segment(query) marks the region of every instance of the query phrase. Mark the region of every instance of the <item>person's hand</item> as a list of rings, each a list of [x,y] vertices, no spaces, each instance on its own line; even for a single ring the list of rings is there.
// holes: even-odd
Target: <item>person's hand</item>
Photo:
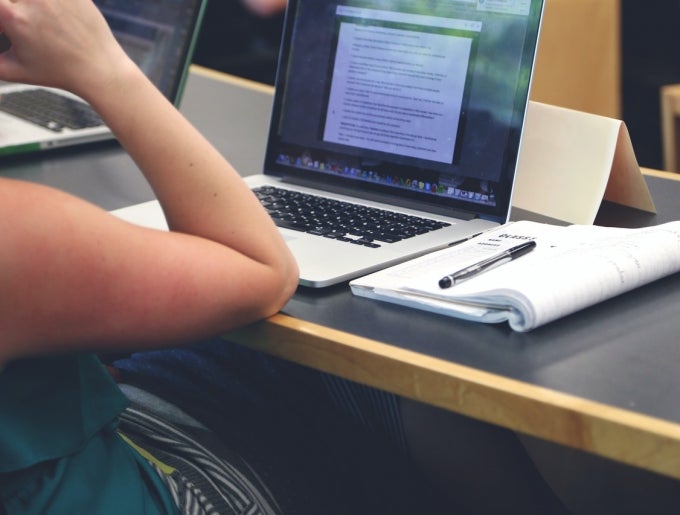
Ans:
[[[245,6],[254,13],[260,16],[271,16],[285,9],[287,4],[287,0],[242,0]]]
[[[126,66],[127,57],[113,36],[103,16],[91,0],[0,0],[0,25],[12,46],[0,55],[0,80],[40,84],[68,89],[80,94],[95,90],[104,83],[115,79],[119,65]]]

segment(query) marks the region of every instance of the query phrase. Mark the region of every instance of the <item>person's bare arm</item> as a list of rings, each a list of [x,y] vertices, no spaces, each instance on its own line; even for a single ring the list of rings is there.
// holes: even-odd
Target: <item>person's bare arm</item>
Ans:
[[[43,84],[68,89],[83,97],[96,108],[149,180],[167,216],[171,233],[134,227],[81,200],[46,187],[0,179],[0,360],[39,353],[76,349],[109,349],[116,345],[140,347],[174,344],[214,333],[266,316],[278,310],[293,292],[297,283],[297,267],[278,231],[233,168],[220,155],[153,86],[117,45],[91,0],[0,0],[0,25],[14,45],[0,57],[0,79]]]

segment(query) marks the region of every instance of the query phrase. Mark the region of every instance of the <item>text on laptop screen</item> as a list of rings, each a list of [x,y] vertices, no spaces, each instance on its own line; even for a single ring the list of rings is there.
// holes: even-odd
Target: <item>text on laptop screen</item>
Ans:
[[[366,192],[387,192],[396,188],[402,196],[503,218],[508,211],[542,8],[542,0],[366,1],[292,0],[287,15],[296,17],[284,37],[266,165],[268,171],[282,171],[304,179],[323,178],[324,182],[358,182]]]
[[[164,94],[170,99],[177,97],[177,89],[181,87],[180,80],[185,69],[166,66],[171,62],[183,62],[186,55],[192,51],[191,45],[196,32],[192,30],[196,16],[203,14],[195,7],[199,0],[94,0],[102,12],[117,39],[126,52]]]

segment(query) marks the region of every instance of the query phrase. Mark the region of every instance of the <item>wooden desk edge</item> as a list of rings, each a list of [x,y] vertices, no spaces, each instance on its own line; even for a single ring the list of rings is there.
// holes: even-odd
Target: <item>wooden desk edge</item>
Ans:
[[[234,342],[317,369],[511,429],[680,479],[680,425],[631,412],[452,363],[279,314],[267,320],[230,333],[226,336]],[[274,87],[196,65],[191,66],[192,73],[272,95]],[[680,180],[680,174],[642,168],[642,174],[672,180]]]
[[[192,64],[190,68],[191,72],[201,76],[210,78],[227,83],[273,95],[274,91],[274,87],[269,85],[248,79],[229,74],[201,66]]]
[[[680,173],[665,171],[657,170],[646,168],[641,168],[643,175],[646,175],[660,178],[669,180],[680,181]]]
[[[272,86],[216,70],[198,65],[192,64],[190,68],[192,73],[223,82],[272,95],[276,89]],[[656,170],[645,168],[641,168],[642,174],[673,180],[680,180],[680,174],[676,173]],[[674,86],[680,89],[680,85]]]
[[[266,320],[227,334],[229,340],[278,357],[459,413],[550,441],[573,447],[624,463],[680,479],[680,425],[646,416],[420,354],[376,341],[363,338],[284,315],[278,314]]]

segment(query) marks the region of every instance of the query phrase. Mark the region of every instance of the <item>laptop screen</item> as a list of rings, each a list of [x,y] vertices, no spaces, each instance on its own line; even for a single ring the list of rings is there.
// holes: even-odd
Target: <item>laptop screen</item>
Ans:
[[[265,167],[267,172],[308,181],[322,181],[326,187],[351,187],[354,193],[392,195],[499,221],[507,219],[542,10],[542,0],[340,0],[290,0],[286,18]]]
[[[198,33],[204,7],[204,0],[95,0],[96,4],[102,12],[118,41],[128,54],[164,94],[168,99],[175,101],[180,97],[181,90]]]

